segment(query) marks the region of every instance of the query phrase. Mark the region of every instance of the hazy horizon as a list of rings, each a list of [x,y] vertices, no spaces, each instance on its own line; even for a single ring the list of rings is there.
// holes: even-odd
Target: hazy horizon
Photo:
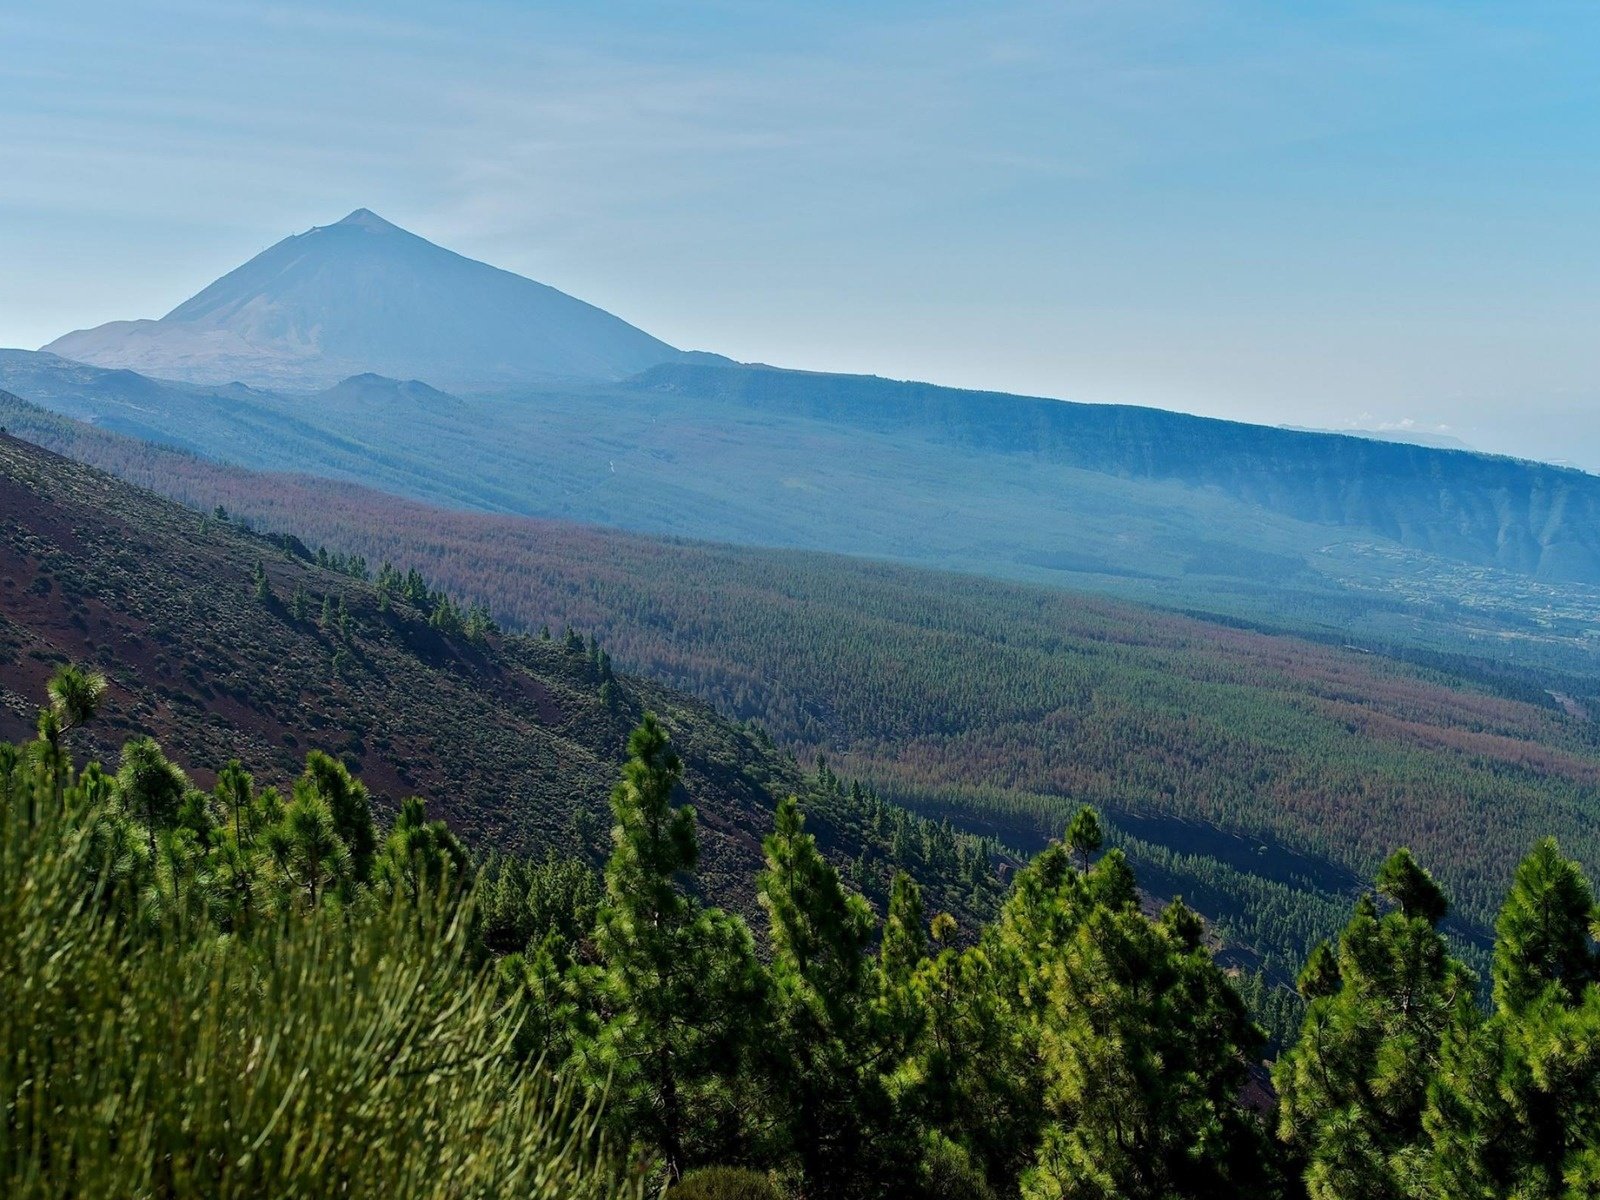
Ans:
[[[1415,428],[1459,438],[1474,448],[1600,466],[1600,351],[1596,348],[1600,101],[1589,61],[1600,13],[1584,5],[1350,5],[1333,14],[1279,6],[1163,3],[1000,6],[977,16],[957,5],[698,7],[458,6],[86,4],[68,13],[0,14],[10,53],[0,71],[0,158],[11,186],[0,200],[0,343],[33,349],[74,328],[163,313],[280,238],[365,207],[445,247],[563,289],[675,345],[756,361],[1326,428]]]

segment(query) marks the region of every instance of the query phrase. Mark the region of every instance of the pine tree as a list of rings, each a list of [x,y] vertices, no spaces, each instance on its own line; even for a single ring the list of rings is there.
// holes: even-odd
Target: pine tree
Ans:
[[[265,834],[265,844],[283,877],[309,907],[316,907],[326,894],[351,880],[351,853],[339,833],[333,811],[326,797],[313,787],[304,786],[304,780],[295,787],[293,799],[276,825]]]
[[[1381,867],[1375,879],[1376,890],[1396,903],[1405,918],[1425,920],[1429,925],[1437,925],[1447,912],[1448,902],[1443,892],[1428,873],[1418,865],[1408,849],[1402,847],[1389,857]]]
[[[1471,1006],[1475,982],[1470,972],[1451,955],[1435,924],[1445,914],[1445,896],[1406,851],[1398,851],[1378,871],[1379,886],[1398,908],[1381,915],[1372,895],[1362,896],[1340,939],[1335,964],[1319,953],[1303,981],[1309,1002],[1297,1043],[1279,1060],[1273,1075],[1280,1096],[1278,1134],[1305,1165],[1305,1181],[1312,1200],[1404,1196],[1419,1174],[1425,1151],[1423,1112],[1430,1084],[1438,1073],[1447,1035],[1462,1006]]]
[[[52,708],[58,719],[58,737],[90,721],[98,714],[108,688],[106,677],[99,672],[68,664],[58,668],[49,681],[47,689]]]
[[[1297,979],[1297,989],[1302,998],[1309,1002],[1333,996],[1338,992],[1341,983],[1337,956],[1333,949],[1325,940],[1314,947]]]
[[[1099,852],[1103,844],[1103,833],[1096,810],[1085,804],[1075,814],[1067,831],[1066,841],[1071,850],[1080,857],[1081,870],[1087,872],[1093,855]]]
[[[116,788],[126,811],[145,825],[151,856],[155,857],[157,833],[173,826],[188,786],[186,775],[167,759],[160,747],[152,738],[133,738],[124,745],[116,778]]]
[[[312,751],[307,755],[304,772],[294,786],[294,798],[298,801],[307,792],[315,793],[326,804],[335,832],[348,851],[350,874],[355,882],[364,883],[370,880],[377,847],[376,833],[371,812],[370,794],[364,784],[353,778],[342,763],[321,751]]]
[[[881,973],[886,987],[902,988],[927,952],[927,938],[923,923],[923,905],[920,886],[905,872],[897,872],[892,880],[890,896],[880,952]]]
[[[424,801],[417,796],[405,799],[385,844],[384,852],[375,872],[375,878],[389,887],[402,892],[413,902],[418,902],[426,894],[459,889],[467,882],[470,860],[465,847],[442,821],[427,821]]]
[[[877,987],[867,952],[875,931],[871,910],[860,896],[847,891],[808,833],[796,799],[790,796],[778,805],[774,831],[764,842],[766,866],[758,881],[759,899],[770,920],[773,1000],[779,1046],[775,1092],[788,1115],[789,1138],[810,1194],[847,1198],[882,1195],[897,1162],[904,1171],[903,1149],[893,1145],[895,1129],[884,1078],[890,1034],[884,1012],[875,1005]],[[910,904],[909,891],[901,886],[902,907]]]
[[[671,803],[683,767],[655,716],[648,713],[628,741],[630,758],[612,795],[615,850],[605,869],[606,899],[599,914],[595,941],[601,961],[595,985],[602,1014],[600,1029],[577,1049],[582,1070],[597,1093],[610,1082],[609,1114],[618,1129],[658,1154],[670,1179],[730,1142],[740,1120],[726,1080],[737,1077],[750,1038],[759,1027],[762,984],[747,927],[715,910],[702,910],[678,883],[695,868],[698,857],[694,810]]]
[[[1578,1003],[1585,988],[1597,979],[1597,964],[1589,932],[1596,915],[1594,894],[1578,863],[1563,858],[1553,837],[1542,839],[1519,867],[1498,918],[1492,973],[1495,1007],[1503,1013],[1521,1014],[1553,987],[1564,1004]]]
[[[241,845],[246,845],[253,838],[255,830],[246,826],[246,815],[253,815],[254,801],[254,780],[237,759],[233,759],[219,772],[214,794],[231,821],[235,840]]]
[[[1493,1010],[1485,1020],[1470,1003],[1459,1006],[1425,1118],[1432,1140],[1427,1193],[1444,1199],[1513,1196],[1521,1200],[1581,1195],[1579,1179],[1600,1180],[1600,1000],[1590,928],[1595,912],[1594,895],[1578,864],[1562,857],[1553,839],[1545,838],[1521,864],[1499,916],[1493,963]]]
[[[1050,999],[1046,967],[1090,910],[1084,878],[1072,869],[1069,850],[1057,844],[1044,850],[1017,878],[997,921],[985,929],[978,944],[964,951],[949,947],[918,966],[911,985],[925,1016],[917,1050],[906,1076],[913,1083],[905,1102],[915,1105],[924,1123],[963,1147],[998,1194],[1016,1196],[1022,1175],[1033,1163],[1047,1124],[1040,1018]]]
[[[1022,1182],[1027,1200],[1167,1200],[1172,1197],[1217,1198],[1267,1194],[1271,1185],[1261,1132],[1237,1103],[1248,1065],[1264,1043],[1239,998],[1202,945],[1199,918],[1176,901],[1153,923],[1132,907],[1097,904],[1046,968],[1049,1001],[1039,1020],[1049,1117],[1036,1164]]]

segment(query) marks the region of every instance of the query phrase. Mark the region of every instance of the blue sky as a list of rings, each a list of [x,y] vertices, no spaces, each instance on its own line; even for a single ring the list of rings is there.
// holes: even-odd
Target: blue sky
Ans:
[[[71,328],[163,312],[270,242],[364,206],[437,242],[573,292],[678,345],[782,364],[1176,408],[1278,424],[1444,426],[1479,447],[1600,464],[1600,6],[1592,3],[924,3],[308,4],[80,0],[72,5],[0,4],[0,344],[34,347]]]

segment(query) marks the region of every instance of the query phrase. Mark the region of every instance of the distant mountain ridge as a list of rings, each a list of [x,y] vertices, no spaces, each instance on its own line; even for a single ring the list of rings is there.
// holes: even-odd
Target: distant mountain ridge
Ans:
[[[1438,431],[1407,427],[1377,428],[1365,428],[1357,427],[1338,429],[1292,425],[1283,425],[1278,427],[1295,432],[1328,433],[1365,438],[1373,440],[1405,443],[1432,448],[1457,450],[1475,453],[1481,453],[1475,447],[1460,438]]]
[[[434,386],[496,385],[554,378],[619,379],[656,364],[685,358],[685,354],[615,316],[546,285],[456,254],[391,224],[364,208],[338,222],[284,239],[220,278],[158,320],[119,321],[66,334],[43,348],[50,353],[102,367],[125,368],[162,379],[208,384],[243,383],[280,389],[319,390],[362,372],[424,381]]]
[[[715,397],[759,410],[856,425],[882,433],[905,431],[975,451],[1028,455],[1062,465],[1133,480],[1167,481],[1223,494],[1295,520],[1370,531],[1408,547],[1557,582],[1600,581],[1600,478],[1569,467],[1352,435],[1272,428],[1135,406],[1092,404],[949,388],[920,383],[759,367],[676,365],[654,367],[628,382],[634,390]]]
[[[1555,583],[1600,584],[1600,477],[1546,464],[1327,433],[1298,432],[1136,407],[1086,404],[858,377],[729,365],[661,364],[624,381],[454,394],[420,381],[355,374],[313,394],[160,381],[36,352],[0,350],[0,388],[77,420],[240,465],[332,475],[455,506],[591,521],[650,532],[867,554],[1017,577],[1175,580],[1184,605],[1193,605],[1197,579],[1230,577],[1250,588],[1300,589],[1310,562],[1327,578],[1380,581],[1417,564],[1383,557],[1403,550]],[[1384,539],[1361,563],[1328,547]]]

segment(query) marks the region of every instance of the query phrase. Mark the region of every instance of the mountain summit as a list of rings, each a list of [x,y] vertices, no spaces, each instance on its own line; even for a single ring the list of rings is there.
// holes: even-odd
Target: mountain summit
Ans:
[[[507,384],[555,378],[618,379],[658,364],[689,357],[619,318],[543,284],[456,254],[406,231],[362,207],[336,223],[286,238],[212,284],[158,320],[119,321],[67,334],[44,348],[67,359],[195,383],[244,382],[265,387],[315,390],[363,372],[450,386]]]

